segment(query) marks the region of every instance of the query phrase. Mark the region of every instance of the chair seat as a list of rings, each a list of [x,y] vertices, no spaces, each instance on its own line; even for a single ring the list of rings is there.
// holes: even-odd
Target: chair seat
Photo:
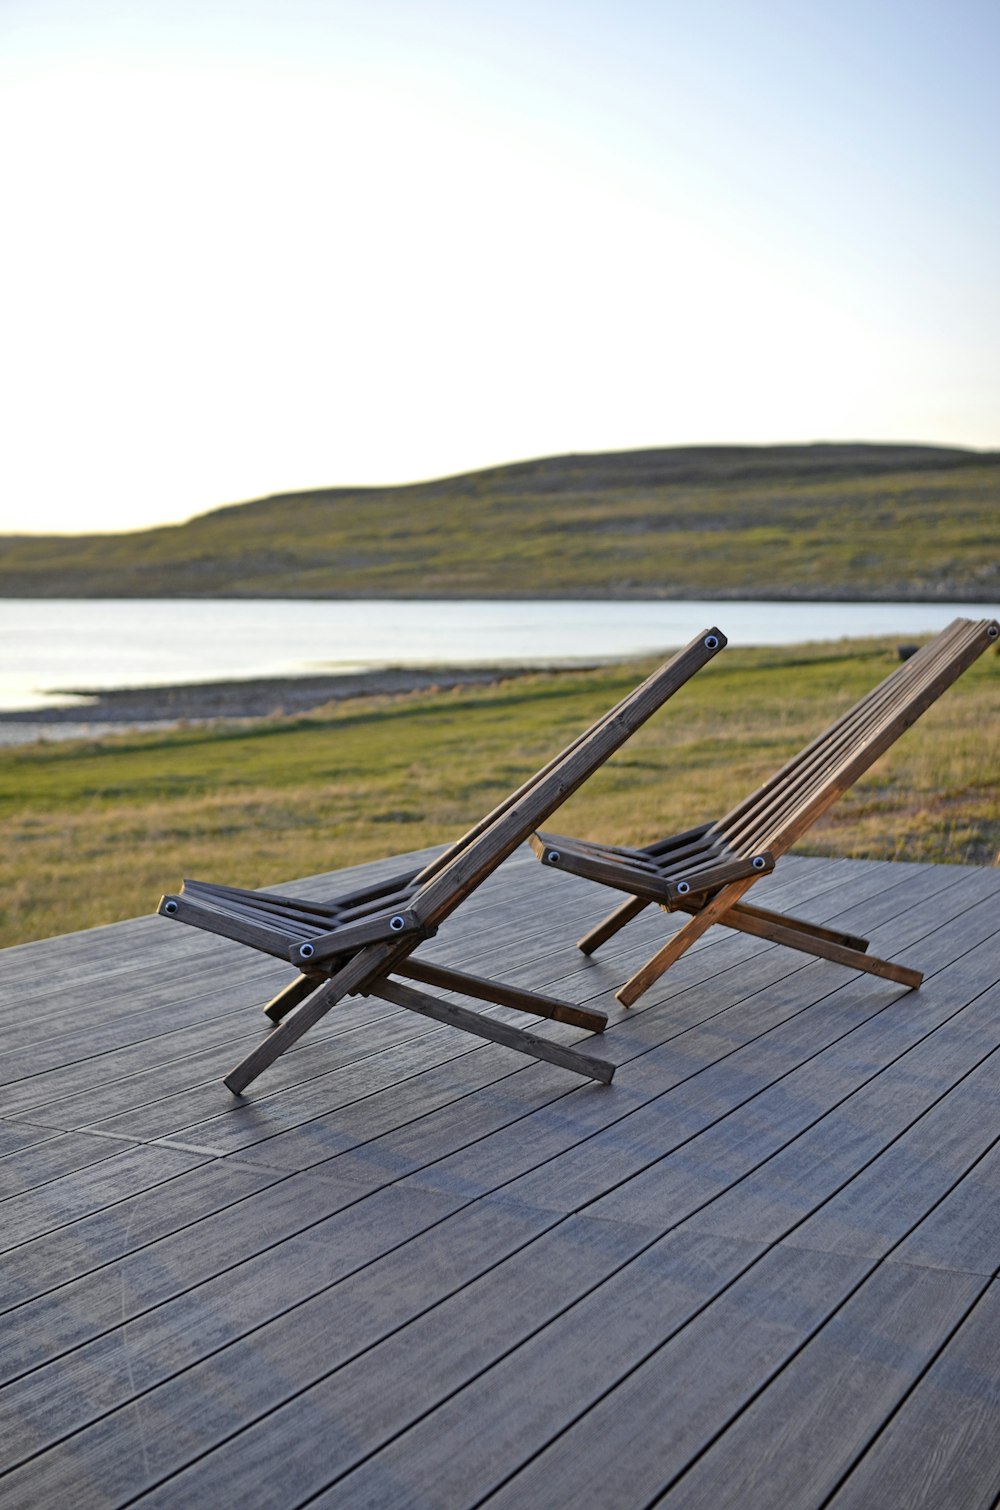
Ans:
[[[762,875],[774,869],[775,859],[769,850],[743,857],[727,843],[714,824],[707,824],[639,849],[605,845],[548,833],[531,835],[529,843],[543,864],[591,879],[673,910],[688,906],[693,899],[712,894],[722,886],[740,879]]]
[[[305,948],[304,961],[332,958],[369,942],[412,930],[406,908],[419,886],[417,869],[329,902],[318,902],[271,892],[241,889],[197,880],[185,880],[178,895],[164,899],[161,910],[167,915],[240,942],[250,943],[273,956],[298,963]],[[395,919],[404,919],[394,927]]]

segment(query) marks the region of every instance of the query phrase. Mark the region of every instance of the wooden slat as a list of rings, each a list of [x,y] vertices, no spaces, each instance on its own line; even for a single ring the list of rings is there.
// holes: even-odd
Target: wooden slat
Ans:
[[[637,970],[615,994],[623,1006],[631,1006],[712,925],[723,920],[729,909],[755,881],[756,876],[728,885],[675,933],[670,940]]]
[[[701,633],[575,744],[495,820],[472,843],[439,868],[423,887],[414,906],[428,925],[435,926],[449,916],[474,887],[525,840],[533,830],[549,816],[675,692],[726,645],[725,636],[716,627]]]
[[[300,975],[287,985],[264,1005],[263,1010],[273,1023],[279,1023],[287,1013],[303,1001],[322,984],[322,978]]]
[[[550,785],[550,778],[562,768],[574,769],[588,746],[611,734],[611,750],[623,741],[617,731],[623,726],[633,729],[643,722],[687,680],[726,645],[726,638],[717,627],[705,630],[667,663],[660,667],[587,730],[582,733],[450,847],[430,862],[420,874],[421,884],[431,880],[447,869],[469,849],[529,799],[536,800],[538,789]],[[543,800],[536,823],[553,811],[558,802],[549,805]],[[525,839],[533,824],[521,836]]]
[[[483,1038],[606,1084],[612,1081],[615,1066],[609,1062],[568,1049],[494,1019],[401,985],[391,980],[381,980],[370,988],[373,994],[394,1004]]]
[[[897,1411],[874,1437],[832,1498],[833,1510],[867,1510],[874,1504],[905,1507],[909,1510],[991,1510],[1000,1495],[1000,1372],[996,1369],[1000,1348],[1000,1286],[995,1279]]]
[[[583,954],[588,955],[593,953],[650,905],[646,898],[633,897],[616,907],[598,926],[592,929],[579,940],[577,946]]]
[[[596,859],[622,860],[652,875],[659,873],[656,863],[643,851],[630,849],[626,847],[603,844],[588,840],[572,839],[547,831],[529,836],[529,844],[539,858],[543,858],[545,849],[552,847],[559,848],[568,843],[580,854],[592,856]]]
[[[38,1187],[9,1196],[2,1206],[4,1248],[13,1247],[58,1229],[82,1217],[112,1206],[140,1190],[153,1188],[179,1172],[204,1164],[209,1156],[179,1149],[117,1143],[111,1139],[88,1136],[85,1140],[93,1144],[106,1143],[109,1156],[76,1167]]]
[[[622,1275],[629,1298],[648,1326],[632,1338],[632,1358],[618,1356],[609,1345],[608,1313],[634,1315],[624,1296],[617,1311],[610,1288],[561,1317],[535,1340],[407,1432],[338,1489],[348,1503],[378,1482],[418,1483],[430,1499],[445,1503],[453,1490],[452,1463],[475,1475],[484,1493],[548,1441],[548,1449],[496,1496],[497,1506],[539,1503],[543,1484],[558,1482],[566,1503],[650,1503],[770,1381],[873,1271],[870,1259],[779,1244],[753,1264],[754,1238],[713,1227],[707,1211],[702,1235],[732,1242],[727,1273],[714,1273],[715,1299],[702,1292],[672,1310],[660,1295],[650,1296],[648,1310],[634,1304],[652,1285],[651,1274]],[[935,1317],[954,1324],[983,1283],[982,1277],[962,1277],[948,1312],[931,1283],[920,1286],[908,1275],[915,1327]],[[772,1227],[787,1228],[796,1216],[772,1198]],[[832,1170],[804,1197],[814,1206],[840,1171]],[[917,1214],[928,1197],[918,1178],[912,1191]],[[787,1417],[777,1408],[771,1419],[778,1436]],[[545,1390],[546,1411],[528,1411]],[[827,1411],[825,1429],[842,1437]],[[437,1468],[431,1456],[431,1438],[437,1437]],[[649,1335],[654,1315],[661,1343]],[[770,1189],[780,1197],[782,1182],[776,1177]],[[678,1214],[675,1206],[653,1208]],[[478,1442],[468,1428],[476,1421]]]
[[[132,1147],[128,1139],[98,1138],[77,1132],[65,1133],[50,1131],[47,1136],[42,1136],[6,1155],[0,1162],[0,1214],[4,1213],[4,1203],[90,1166],[97,1165]]]
[[[231,1209],[254,1192],[289,1178],[288,1171],[257,1168],[218,1159],[200,1162],[171,1150],[166,1153],[173,1163],[156,1183],[141,1184],[133,1193],[122,1180],[118,1185],[118,1200],[113,1204],[75,1217],[46,1232],[5,1248],[0,1266],[0,1312],[6,1313],[42,1296],[58,1292],[64,1306],[68,1295],[65,1287],[134,1253],[187,1228],[207,1217],[229,1212],[229,1221],[240,1216]],[[146,1154],[148,1176],[150,1156]]]
[[[791,927],[743,909],[738,905],[728,909],[720,920],[727,926],[873,975],[893,981],[910,989],[918,988],[923,978],[922,972],[874,957],[861,950],[803,929]]]
[[[881,683],[865,695],[782,767],[763,785],[737,805],[722,821],[727,828],[734,826],[742,817],[756,808],[774,792],[800,782],[803,771],[808,772],[824,759],[828,750],[840,748],[845,737],[849,739],[873,717],[892,707],[895,699],[906,694],[908,687],[925,675],[927,667],[936,665],[942,655],[946,657],[959,636],[964,633],[962,620],[956,620],[906,662],[899,666]]]
[[[297,940],[295,933],[280,932],[257,921],[251,921],[229,912],[222,912],[211,906],[190,900],[182,894],[175,896],[167,895],[161,898],[157,911],[162,915],[249,946],[276,957],[287,960],[290,948]]]
[[[863,952],[869,947],[869,940],[858,935],[825,928],[813,923],[804,922],[787,914],[778,913],[739,901],[730,909],[729,916],[750,917],[777,924],[785,928],[795,930],[836,943],[842,944],[848,948]]]
[[[318,1075],[342,1034],[282,1060],[267,1098],[231,1111],[197,1050],[170,1070],[171,1093],[158,1100],[157,1037],[129,1044],[129,1023],[149,1024],[203,975],[205,939],[174,929],[153,992],[132,924],[88,940],[89,951],[122,941],[114,992],[79,949],[59,994],[37,983],[51,1026],[38,1042],[37,1105],[50,1078],[66,1117],[133,1105],[117,1123],[145,1138],[170,1129],[190,1143],[241,1151],[235,1162],[175,1149],[141,1147],[65,1174],[0,1206],[20,1216],[3,1238],[26,1244],[0,1280],[0,1305],[12,1318],[0,1364],[0,1438],[5,1504],[82,1498],[182,1505],[285,1500],[295,1463],[295,1501],[400,1503],[535,1502],[557,1482],[576,1502],[645,1503],[687,1465],[670,1496],[697,1472],[753,1510],[757,1484],[779,1482],[790,1440],[814,1445],[793,1487],[851,1483],[961,1342],[955,1372],[916,1417],[918,1428],[868,1481],[890,1505],[902,1457],[940,1439],[956,1485],[985,1495],[992,1444],[988,1415],[951,1391],[977,1367],[974,1297],[985,1282],[996,1225],[985,1221],[1000,1175],[983,1152],[996,1136],[998,871],[797,860],[791,857],[765,885],[767,907],[789,905],[840,937],[862,928],[875,950],[916,948],[929,976],[903,1011],[889,989],[737,933],[706,934],[651,997],[671,1004],[613,1017],[603,1041],[618,1071],[610,1093],[574,1082],[557,1068],[436,1028],[422,1039],[459,1044],[425,1057],[371,1027],[392,1005],[355,999],[342,1008],[372,1052]],[[427,950],[444,970],[483,971],[583,1000],[606,989],[649,944],[661,915],[639,920],[609,948],[610,966],[572,957],[568,929],[584,887],[518,858]],[[278,974],[265,959],[229,987],[251,1018]],[[905,1269],[908,1285],[870,1289],[871,1266]],[[504,897],[530,945],[512,962]],[[86,1060],[86,1020],[94,1021],[95,1053]],[[853,1407],[842,1422],[835,1406],[848,1389]]]
[[[836,749],[837,759],[807,759],[796,774],[791,808],[771,807],[759,799],[752,805],[757,819],[752,829],[741,828],[738,832],[730,815],[720,821],[720,828],[732,843],[784,852],[849,786],[853,784],[987,647],[991,621],[976,623],[957,621],[924,649],[931,653],[925,661],[908,661],[882,685],[884,689],[911,666],[915,667],[900,696],[876,707],[860,719],[860,727]],[[775,781],[763,790],[769,794],[781,785]]]
[[[607,1022],[607,1013],[574,1006],[543,994],[524,990],[504,983],[489,981],[467,973],[411,957],[396,968],[396,974],[416,981],[503,1006],[597,1032],[603,1032]]]
[[[290,951],[293,962],[300,968],[311,968],[371,944],[386,941],[428,937],[427,932],[415,912],[406,910],[388,914],[383,912],[337,927],[330,931],[311,938]]]
[[[560,848],[547,846],[537,851],[544,866],[588,879],[642,898],[646,901],[666,902],[671,894],[670,883],[663,881],[651,868],[633,866],[617,858],[602,857],[586,853],[575,846]]]

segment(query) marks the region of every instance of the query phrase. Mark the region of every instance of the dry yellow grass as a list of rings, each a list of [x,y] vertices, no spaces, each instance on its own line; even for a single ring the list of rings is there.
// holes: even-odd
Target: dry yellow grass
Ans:
[[[492,687],[343,704],[307,719],[269,721],[253,728],[180,729],[164,735],[122,735],[99,742],[42,745],[0,752],[0,809],[5,837],[0,865],[0,937],[6,945],[148,912],[185,874],[258,887],[452,839],[636,682],[646,664],[519,679]],[[726,652],[678,694],[552,821],[558,830],[638,845],[723,812],[893,668],[893,647],[871,641],[786,649]],[[985,655],[809,834],[800,848],[807,853],[942,862],[994,863],[1000,843],[997,751],[1000,741],[1000,657]]]

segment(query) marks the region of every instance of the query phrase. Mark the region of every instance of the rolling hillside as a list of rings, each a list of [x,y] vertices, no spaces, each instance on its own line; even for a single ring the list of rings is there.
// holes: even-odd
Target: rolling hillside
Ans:
[[[122,535],[0,537],[0,597],[698,597],[997,600],[1000,596],[1000,454],[906,445],[833,445],[677,448],[542,459],[404,487],[334,488],[269,497],[216,510],[179,525]]]

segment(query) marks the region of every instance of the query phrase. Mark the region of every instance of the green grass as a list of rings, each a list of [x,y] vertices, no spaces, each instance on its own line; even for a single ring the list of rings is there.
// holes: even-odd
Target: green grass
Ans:
[[[996,600],[1000,595],[996,518],[1000,499],[1000,455],[924,447],[838,445],[813,447],[695,448],[547,459],[409,487],[322,490],[269,498],[208,513],[183,525],[118,536],[0,538],[0,596],[485,597],[581,596]]]
[[[96,743],[43,744],[0,752],[0,814],[5,840],[0,861],[0,939],[5,945],[149,912],[186,875],[257,887],[453,839],[624,693],[651,667],[639,664],[591,672],[530,676],[486,688],[340,704],[308,719],[272,720],[249,728],[182,728],[163,736],[121,735]],[[642,843],[723,812],[893,668],[892,646],[873,641],[725,653],[682,689],[560,812],[552,824],[560,830],[617,842]],[[987,653],[811,832],[801,848],[811,854],[993,864],[1000,846],[1000,803],[994,766],[1000,728],[1000,656]]]

